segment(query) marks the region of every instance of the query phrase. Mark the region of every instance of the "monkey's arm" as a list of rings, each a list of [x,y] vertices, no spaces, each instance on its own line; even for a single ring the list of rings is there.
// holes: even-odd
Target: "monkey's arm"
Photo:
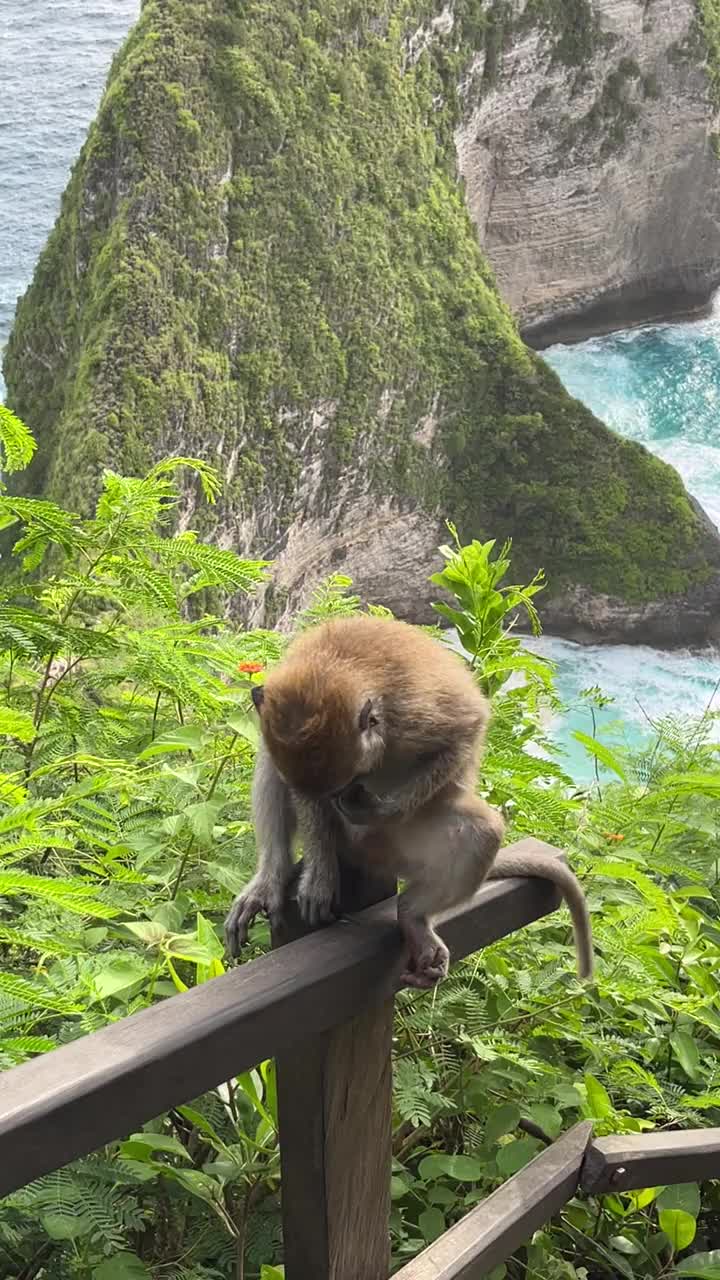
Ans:
[[[352,824],[363,825],[409,818],[426,803],[450,781],[462,776],[470,760],[465,743],[416,757],[406,768],[404,781],[388,783],[380,770],[377,775],[370,774],[353,782],[337,797],[336,802],[343,816]]]
[[[339,869],[338,858],[343,832],[337,816],[328,802],[320,802],[298,795],[296,799],[299,826],[303,849],[303,860],[296,896],[301,916],[308,925],[315,926],[332,921],[337,915],[339,892]]]
[[[252,789],[252,807],[257,846],[259,853],[257,870],[253,878],[235,900],[225,922],[226,945],[231,955],[236,956],[247,939],[248,930],[258,914],[266,914],[271,921],[280,919],[286,888],[293,870],[292,845],[297,823],[297,819],[290,791],[278,773],[265,747],[261,744],[256,761]]]

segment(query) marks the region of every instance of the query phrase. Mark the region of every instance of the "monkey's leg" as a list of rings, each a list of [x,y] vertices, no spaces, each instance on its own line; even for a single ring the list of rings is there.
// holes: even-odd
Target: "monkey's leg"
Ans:
[[[296,797],[300,834],[303,845],[303,858],[296,896],[301,917],[310,927],[331,922],[337,917],[339,901],[339,872],[338,853],[343,833],[339,819],[328,804],[312,801],[304,797]]]
[[[247,938],[249,929],[258,914],[266,914],[271,922],[280,920],[286,889],[293,871],[292,846],[297,824],[297,817],[289,789],[275,768],[265,748],[261,745],[256,761],[252,790],[252,807],[259,858],[257,870],[253,878],[235,900],[225,922],[226,945],[230,954],[236,957]]]
[[[430,988],[447,975],[449,961],[449,951],[432,926],[432,920],[443,911],[468,900],[475,893],[487,876],[500,846],[505,826],[500,815],[476,797],[464,796],[460,804],[450,802],[392,832],[393,843],[400,848],[399,875],[406,879],[407,887],[398,902],[398,922],[408,949],[407,968],[401,978],[406,985],[419,988]]]

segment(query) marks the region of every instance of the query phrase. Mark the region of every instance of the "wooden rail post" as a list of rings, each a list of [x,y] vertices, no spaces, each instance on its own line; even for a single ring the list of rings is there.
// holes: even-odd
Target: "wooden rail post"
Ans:
[[[391,1060],[395,973],[388,973],[387,996],[379,1000],[377,987],[367,992],[373,1003],[350,1020],[278,1057],[277,1076],[282,1172],[283,1252],[286,1280],[387,1280],[390,1270],[389,1226],[392,1123],[392,1091]],[[395,894],[395,880],[372,878],[344,865],[341,869],[341,909],[344,917]],[[289,921],[273,935],[273,946],[281,946],[304,933],[291,909]],[[350,918],[343,927],[354,928]]]

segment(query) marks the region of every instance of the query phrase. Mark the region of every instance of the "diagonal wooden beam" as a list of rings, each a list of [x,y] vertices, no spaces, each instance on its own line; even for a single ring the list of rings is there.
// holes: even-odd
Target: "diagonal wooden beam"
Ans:
[[[582,1122],[575,1126],[510,1179],[394,1276],[394,1280],[480,1280],[531,1238],[538,1228],[549,1221],[575,1194],[592,1129],[591,1122]]]
[[[144,1122],[246,1070],[387,1001],[399,987],[402,959],[394,898],[257,959],[188,992],[169,999],[2,1074],[0,1078],[0,1196],[115,1139],[125,1136]],[[529,878],[489,883],[466,905],[443,916],[438,929],[456,960],[552,912],[560,902],[556,889],[546,881]],[[529,838],[514,847],[527,854],[542,852],[561,856],[558,850]]]

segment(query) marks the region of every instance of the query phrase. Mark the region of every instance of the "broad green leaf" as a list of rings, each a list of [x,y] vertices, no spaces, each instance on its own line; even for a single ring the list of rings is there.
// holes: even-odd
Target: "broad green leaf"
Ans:
[[[187,897],[183,894],[179,894],[174,901],[163,903],[154,911],[153,920],[164,927],[168,932],[176,934],[180,932],[188,905]]]
[[[693,1036],[685,1030],[676,1030],[670,1037],[670,1042],[676,1057],[688,1077],[693,1080],[698,1079],[700,1074],[700,1063],[697,1045]]]
[[[158,1134],[139,1132],[132,1135],[120,1145],[120,1153],[124,1158],[139,1160],[152,1157],[154,1153],[159,1151],[167,1154],[174,1155],[186,1161],[190,1159],[189,1153],[177,1137],[167,1134]]]
[[[491,1112],[489,1116],[485,1132],[485,1140],[490,1143],[496,1142],[501,1137],[515,1130],[521,1118],[520,1108],[510,1103],[502,1105]]]
[[[558,1084],[552,1091],[554,1097],[561,1108],[580,1108],[582,1104],[582,1098],[575,1086],[563,1084]]]
[[[526,1137],[511,1142],[499,1149],[496,1158],[497,1166],[500,1173],[506,1178],[512,1176],[522,1168],[538,1153],[539,1147],[538,1141],[530,1137]]]
[[[437,1207],[429,1207],[420,1214],[418,1221],[423,1237],[426,1243],[430,1243],[443,1234],[446,1229],[446,1224],[445,1217]]]
[[[198,802],[187,807],[183,812],[197,841],[201,844],[207,846],[211,845],[213,840],[213,832],[224,803],[218,800]]]
[[[573,737],[594,757],[623,781],[627,781],[627,776],[623,766],[613,753],[602,743],[578,730],[573,732]]]
[[[285,1275],[285,1271],[283,1266],[278,1267],[263,1265],[260,1272],[260,1280],[284,1280]]]
[[[40,1214],[40,1222],[50,1238],[59,1241],[70,1241],[87,1234],[92,1230],[92,1221],[82,1213],[70,1213],[58,1209]]]
[[[120,1252],[107,1259],[92,1271],[93,1280],[152,1280],[151,1273],[142,1261],[135,1253],[125,1252]]]
[[[695,1217],[679,1209],[669,1209],[660,1211],[658,1216],[660,1228],[667,1236],[674,1254],[688,1248],[695,1238],[697,1226]]]
[[[562,1117],[556,1109],[547,1104],[535,1104],[524,1109],[525,1116],[535,1122],[549,1136],[554,1139],[558,1137],[563,1127]]]
[[[701,1252],[683,1260],[676,1264],[676,1272],[678,1276],[693,1277],[697,1280],[720,1280],[720,1249],[707,1252]]]
[[[260,744],[260,732],[257,717],[241,712],[237,712],[227,718],[227,724],[234,732],[245,739],[257,748]]]
[[[147,976],[148,970],[146,963],[139,956],[129,955],[125,957],[118,957],[114,959],[92,978],[98,1000],[104,1000],[130,988]]]
[[[168,1166],[162,1170],[164,1175],[181,1184],[196,1197],[211,1205],[215,1208],[222,1199],[222,1189],[220,1183],[211,1177],[195,1170],[178,1169]]]
[[[454,1191],[440,1183],[438,1183],[426,1189],[427,1198],[431,1204],[449,1206],[454,1205],[457,1201],[458,1192]]]
[[[167,931],[160,923],[153,921],[140,921],[138,922],[123,922],[122,927],[126,929],[141,941],[149,946],[159,945],[167,936]]]
[[[420,1163],[419,1174],[423,1181],[432,1181],[439,1177],[445,1176],[455,1181],[472,1182],[479,1180],[485,1172],[483,1164],[477,1159],[460,1155],[442,1155],[438,1154],[426,1156]]]
[[[701,1203],[700,1190],[697,1183],[689,1183],[666,1187],[659,1195],[657,1199],[657,1206],[659,1210],[681,1210],[695,1218],[699,1215]]]
[[[602,1084],[590,1073],[586,1073],[584,1078],[587,1092],[588,1107],[591,1115],[599,1119],[613,1116],[614,1109],[609,1094]]]
[[[203,731],[199,726],[193,725],[178,726],[171,731],[158,737],[137,757],[140,762],[148,760],[160,755],[176,752],[199,751],[203,744]]]
[[[629,1237],[624,1235],[611,1236],[609,1242],[612,1248],[625,1255],[633,1255],[641,1252],[641,1246]]]
[[[663,1189],[662,1187],[657,1187],[633,1191],[626,1193],[630,1201],[633,1210],[639,1211],[646,1207],[653,1202]]]

